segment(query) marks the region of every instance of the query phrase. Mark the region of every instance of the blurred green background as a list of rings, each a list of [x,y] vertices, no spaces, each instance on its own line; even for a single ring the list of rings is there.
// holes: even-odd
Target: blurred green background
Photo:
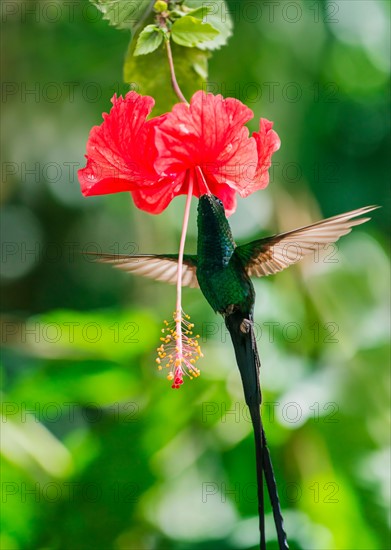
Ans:
[[[199,364],[203,375],[175,392],[154,366],[162,321],[174,310],[175,288],[133,277],[91,262],[79,250],[118,252],[177,252],[184,201],[180,197],[158,218],[137,210],[128,195],[82,198],[75,171],[84,165],[85,144],[91,127],[101,122],[101,112],[109,110],[111,95],[128,90],[122,82],[122,64],[130,35],[111,28],[88,2],[2,1],[2,277],[2,521],[1,549],[163,549],[182,550],[258,548],[253,440],[231,346],[221,320],[213,314],[197,290],[184,290],[184,306],[197,326],[205,357]],[[390,548],[389,361],[389,278],[387,253],[389,152],[389,3],[380,0],[300,1],[288,2],[229,2],[236,29],[227,47],[215,53],[210,63],[210,91],[238,97],[254,110],[255,116],[248,126],[255,131],[260,115],[273,120],[283,145],[274,158],[270,187],[241,202],[230,221],[239,243],[368,204],[382,204],[371,222],[354,230],[335,247],[273,278],[255,280],[257,335],[262,365],[265,427],[272,453],[291,548],[306,550],[385,550]],[[186,250],[195,251],[195,200]],[[267,525],[270,549],[277,548],[269,507]]]

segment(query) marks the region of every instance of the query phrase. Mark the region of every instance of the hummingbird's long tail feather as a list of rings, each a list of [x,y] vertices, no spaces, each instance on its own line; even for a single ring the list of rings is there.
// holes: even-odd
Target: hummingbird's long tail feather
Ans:
[[[225,317],[226,325],[230,333],[234,348],[237,362],[241,376],[246,403],[249,409],[253,426],[256,450],[256,461],[259,517],[260,539],[260,550],[266,550],[263,478],[264,474],[273,511],[277,531],[280,550],[284,550],[288,548],[279,502],[278,493],[270,456],[261,420],[260,407],[262,399],[259,378],[260,363],[254,333],[252,316],[246,320],[241,312],[237,311]]]
[[[267,443],[266,437],[262,425],[263,447],[263,465],[269,496],[271,502],[278,540],[280,550],[284,550],[289,548],[287,540],[287,536],[284,527],[278,494],[277,486],[275,478],[270,454]]]
[[[266,550],[265,527],[264,496],[263,485],[263,438],[260,411],[261,397],[259,379],[259,361],[257,353],[254,353],[254,333],[250,322],[245,323],[243,314],[239,312],[235,312],[225,318],[226,325],[230,333],[234,348],[237,362],[240,371],[245,397],[246,403],[249,408],[253,426],[256,451],[257,485],[258,497],[259,524],[260,534],[260,546],[261,550]]]

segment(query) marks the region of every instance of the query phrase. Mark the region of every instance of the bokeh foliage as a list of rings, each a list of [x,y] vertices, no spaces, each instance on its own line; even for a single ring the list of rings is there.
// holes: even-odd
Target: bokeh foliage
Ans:
[[[204,354],[201,377],[174,393],[154,367],[154,347],[158,345],[161,323],[174,309],[174,288],[135,278],[93,263],[79,251],[176,252],[184,203],[180,197],[158,218],[136,210],[128,195],[82,198],[75,171],[84,165],[85,144],[91,126],[99,123],[113,93],[125,93],[129,87],[122,83],[122,67],[130,33],[112,28],[88,2],[3,2],[3,47],[2,260],[2,372],[3,388],[1,549],[164,549],[183,550],[257,548],[253,442],[231,346],[221,320],[212,313],[196,290],[184,290],[184,305],[200,333]],[[256,281],[258,342],[261,354],[265,425],[274,462],[292,549],[381,550],[389,549],[389,435],[388,260],[386,250],[389,125],[387,46],[389,5],[380,0],[296,2],[285,3],[229,2],[235,32],[226,47],[214,53],[209,65],[209,91],[237,97],[254,109],[253,131],[260,116],[271,118],[282,140],[267,189],[242,202],[231,221],[235,235],[242,242],[267,232],[290,229],[314,219],[373,203],[383,205],[371,221],[343,239],[339,247],[275,277]],[[194,252],[196,236],[194,210],[187,249]],[[270,538],[274,529],[268,513]]]

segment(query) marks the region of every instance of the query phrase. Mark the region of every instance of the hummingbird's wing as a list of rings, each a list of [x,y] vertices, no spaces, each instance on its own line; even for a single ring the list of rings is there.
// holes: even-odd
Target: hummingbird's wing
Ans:
[[[319,252],[325,245],[336,242],[340,237],[349,233],[354,226],[367,222],[371,218],[367,217],[355,219],[359,216],[368,213],[380,206],[369,206],[326,219],[298,229],[251,242],[236,248],[235,252],[241,260],[249,276],[265,276],[276,273],[301,260],[304,256],[316,251]]]
[[[111,264],[118,269],[164,282],[172,284],[176,284],[178,255],[128,255],[106,254],[100,254],[92,253],[99,262]],[[196,256],[190,255],[184,255],[183,263],[182,286],[188,286],[192,288],[197,288],[199,287],[196,275]]]

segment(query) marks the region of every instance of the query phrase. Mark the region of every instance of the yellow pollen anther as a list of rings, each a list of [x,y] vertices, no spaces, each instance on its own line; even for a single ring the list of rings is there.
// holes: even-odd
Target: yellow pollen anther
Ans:
[[[170,370],[167,376],[168,381],[174,380],[174,387],[178,388],[183,382],[183,377],[186,375],[191,379],[199,376],[200,372],[194,365],[199,358],[203,356],[198,341],[199,335],[194,336],[192,329],[194,328],[194,323],[189,322],[190,316],[181,311],[173,313],[173,321],[169,322],[166,320],[163,321],[164,326],[161,330],[162,335],[160,338],[161,343],[157,350],[157,355],[156,362],[159,371],[166,367]]]

